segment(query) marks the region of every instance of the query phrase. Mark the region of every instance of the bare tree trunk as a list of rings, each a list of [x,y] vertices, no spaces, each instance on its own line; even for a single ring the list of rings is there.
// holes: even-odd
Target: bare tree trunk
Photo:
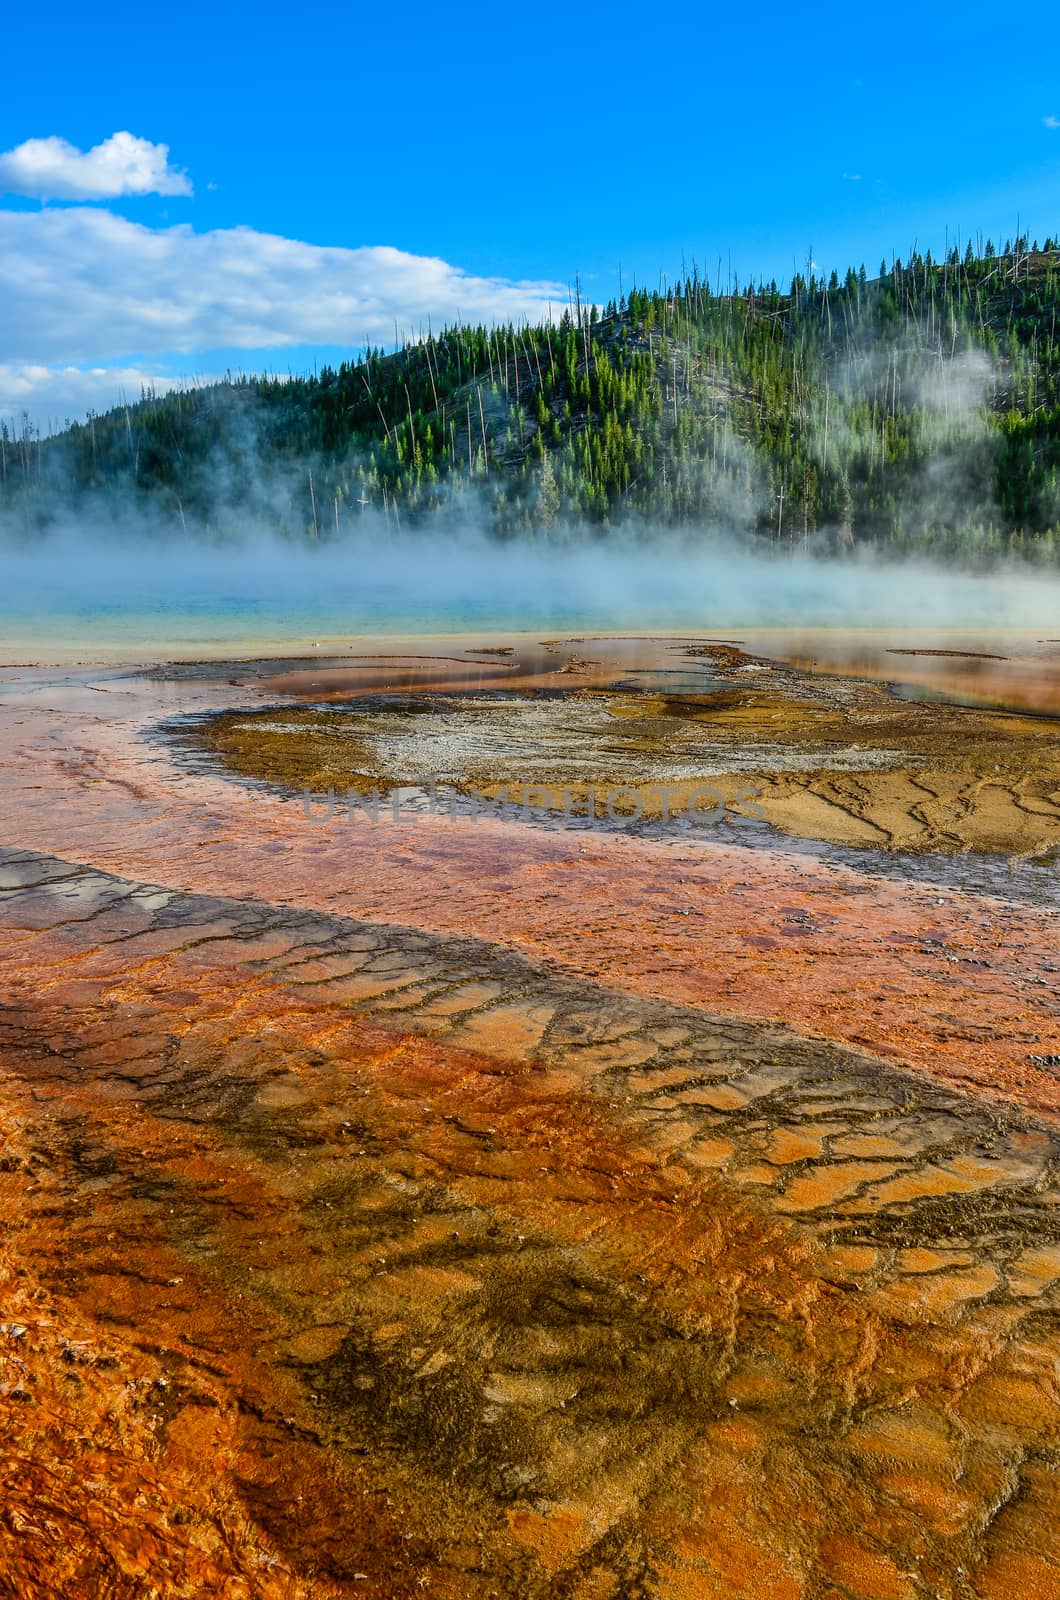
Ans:
[[[480,416],[480,425],[482,441],[483,458],[485,473],[488,478],[489,474],[487,441],[482,400],[481,387],[480,385],[477,390],[479,412]]]
[[[823,442],[823,471],[827,474],[828,464],[828,435],[829,421],[830,391],[826,385],[825,394],[825,408]]]
[[[440,408],[434,373],[432,366],[430,350],[430,336],[428,341],[424,346],[427,362],[427,366],[433,394],[435,411],[438,412]]]

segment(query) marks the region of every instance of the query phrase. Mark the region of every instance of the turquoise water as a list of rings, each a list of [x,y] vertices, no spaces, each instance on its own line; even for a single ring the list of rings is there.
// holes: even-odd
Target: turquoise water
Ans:
[[[1019,570],[979,577],[924,567],[828,562],[789,552],[762,558],[711,537],[499,544],[472,533],[301,548],[266,539],[235,548],[68,535],[31,548],[0,550],[0,661],[235,653],[415,634],[617,631],[721,632],[759,628],[1025,628],[1060,633],[1060,582],[1055,575]]]
[[[469,600],[464,603],[411,606],[406,602],[365,604],[361,595],[344,602],[333,597],[282,607],[274,601],[220,596],[210,601],[193,603],[181,598],[147,603],[97,603],[75,607],[11,607],[0,604],[0,660],[99,659],[227,652],[247,653],[268,648],[288,649],[321,643],[334,648],[373,638],[404,638],[416,636],[538,632],[571,633],[614,626],[614,613],[540,606],[527,611]],[[679,614],[669,608],[664,612],[630,612],[629,625],[670,629],[680,626]],[[688,625],[701,620],[697,613],[688,613]]]

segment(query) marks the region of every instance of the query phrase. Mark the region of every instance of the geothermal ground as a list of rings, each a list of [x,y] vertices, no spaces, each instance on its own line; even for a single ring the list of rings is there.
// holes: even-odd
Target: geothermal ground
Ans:
[[[323,661],[4,670],[0,678],[0,1181],[5,1229],[0,1237],[0,1594],[16,1597],[342,1597],[537,1600],[892,1600],[1060,1597],[1060,644],[856,645],[588,639],[431,642]]]

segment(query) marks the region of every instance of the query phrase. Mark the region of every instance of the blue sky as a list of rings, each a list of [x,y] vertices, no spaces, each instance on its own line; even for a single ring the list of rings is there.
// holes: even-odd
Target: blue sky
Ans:
[[[0,196],[0,251],[0,416],[26,405],[37,415],[107,403],[107,374],[207,375],[231,365],[296,371],[358,344],[398,319],[401,331],[450,314],[529,315],[579,273],[588,299],[606,300],[623,280],[653,283],[695,259],[708,270],[790,278],[793,261],[877,269],[881,256],[973,235],[1060,232],[1060,125],[1060,10],[1053,4],[930,6],[699,8],[585,5],[570,13],[483,6],[236,6],[193,2],[176,8],[52,6],[42,15],[10,8],[3,27],[8,67],[0,109],[0,153],[34,139],[61,139],[86,152],[121,130],[167,150],[193,191],[48,200],[46,219],[33,193]],[[294,246],[402,251],[400,292],[391,292],[393,257],[329,256]],[[263,242],[266,236],[292,242],[287,253]],[[418,272],[416,257],[440,263]]]

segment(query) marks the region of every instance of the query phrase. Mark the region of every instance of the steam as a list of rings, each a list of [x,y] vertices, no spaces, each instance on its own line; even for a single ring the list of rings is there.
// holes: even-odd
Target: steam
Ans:
[[[45,656],[57,640],[91,655],[94,646],[123,647],[148,656],[254,648],[257,643],[337,644],[364,635],[521,629],[731,632],[759,627],[914,627],[926,631],[1013,627],[1055,632],[1060,609],[1060,578],[1013,567],[984,576],[946,571],[923,563],[816,559],[808,554],[758,554],[720,533],[681,536],[653,530],[602,540],[500,543],[472,524],[439,531],[396,534],[378,517],[366,517],[356,531],[330,544],[303,546],[255,532],[236,544],[219,545],[183,538],[148,543],[128,530],[65,528],[39,546],[7,549],[0,615],[7,646]]]
[[[860,348],[858,342],[868,315],[851,323],[850,346],[815,398],[808,434],[811,454],[820,468],[841,463],[894,494],[899,510],[899,524],[907,543],[928,542],[943,529],[986,528],[997,521],[993,475],[997,440],[988,411],[1002,386],[1002,376],[987,352],[977,347],[946,349],[940,329],[929,342],[912,322],[907,322],[889,348]],[[908,460],[885,465],[884,432],[888,422],[900,428],[906,442]]]

